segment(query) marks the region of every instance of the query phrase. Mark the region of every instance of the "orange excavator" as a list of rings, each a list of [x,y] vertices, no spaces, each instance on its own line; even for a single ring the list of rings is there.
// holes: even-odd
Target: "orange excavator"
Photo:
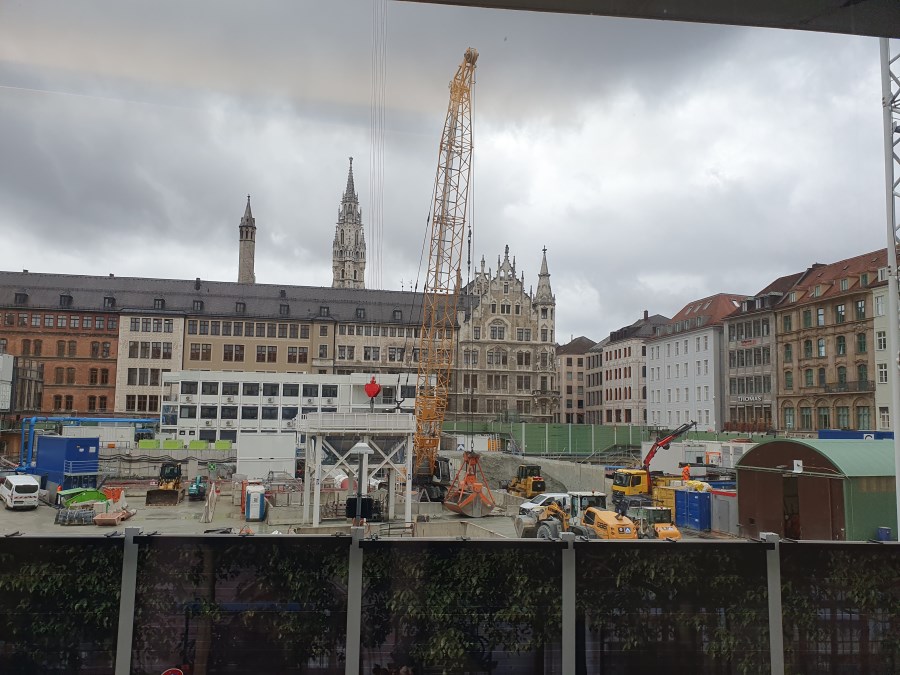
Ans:
[[[441,433],[448,403],[453,361],[457,304],[462,287],[461,264],[472,156],[472,89],[478,51],[468,48],[450,85],[450,100],[440,146],[428,240],[428,271],[423,293],[422,326],[419,345],[419,361],[415,409],[416,429],[414,437],[414,477],[424,483],[417,486],[421,493],[425,487],[435,491],[444,458],[438,458]],[[487,513],[493,501],[475,452],[467,452],[454,480],[443,495],[446,509],[477,518]]]

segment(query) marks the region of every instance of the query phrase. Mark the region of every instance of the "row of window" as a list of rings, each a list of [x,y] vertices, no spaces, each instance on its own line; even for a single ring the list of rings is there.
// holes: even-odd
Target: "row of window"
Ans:
[[[491,340],[506,340],[506,326],[498,322],[488,327],[488,333]],[[528,342],[532,341],[532,330],[529,328],[516,328],[516,341],[524,342]],[[553,332],[546,328],[540,328],[541,342],[553,341]],[[482,339],[482,334],[481,327],[473,327],[473,339],[478,340]]]
[[[689,366],[688,362],[683,362],[683,369],[681,364],[674,364],[674,378],[687,377],[690,375]],[[702,362],[698,360],[695,363],[696,375],[709,375],[709,360],[705,358]],[[651,381],[655,381],[662,380],[661,371],[661,367],[650,367],[650,373]],[[665,379],[672,379],[672,364],[666,364],[666,375]]]
[[[172,359],[172,342],[144,341],[129,341],[128,350],[128,358],[157,359]]]
[[[822,367],[816,369],[808,368],[803,371],[803,387],[825,387],[833,384],[839,388],[848,386],[848,368],[839,365],[836,369],[837,381],[829,384],[826,379],[826,368]],[[868,378],[868,367],[864,364],[860,364],[856,366],[857,379],[854,388],[859,391],[869,391],[871,384]],[[794,390],[794,375],[792,371],[785,371],[783,380],[785,390]],[[887,383],[887,364],[878,364],[879,383]]]
[[[769,346],[745,349],[729,350],[729,368],[752,367],[767,365],[771,364],[771,349]]]
[[[168,369],[144,368],[127,368],[127,384],[134,386],[159,386],[161,382],[161,374],[171,371]]]
[[[815,325],[819,327],[827,325],[826,307],[815,308],[815,315],[812,308],[801,310],[801,328],[810,328]],[[848,315],[846,303],[838,303],[832,306],[832,324],[841,324],[847,321]],[[853,305],[855,321],[865,320],[867,315],[865,299],[859,299]],[[874,300],[875,316],[885,316],[885,296],[875,296]],[[782,327],[785,334],[793,331],[793,314],[785,314],[782,318]]]
[[[710,409],[699,409],[695,411],[695,415],[691,415],[689,410],[684,410],[682,415],[682,411],[678,410],[674,411],[674,419],[672,410],[666,411],[665,420],[660,411],[651,411],[651,424],[658,425],[667,424],[670,428],[673,424],[680,425],[682,422],[695,421],[699,424],[710,425]]]
[[[772,390],[772,380],[770,375],[764,375],[762,376],[751,376],[745,377],[729,378],[729,391],[730,395],[736,395],[769,394]]]
[[[690,402],[690,387],[682,388],[670,388],[666,390],[667,396],[667,403],[678,402]],[[702,386],[703,397],[701,400],[701,387],[697,385],[695,401],[710,401],[710,386]],[[661,398],[662,390],[651,390],[651,403],[661,403]],[[646,396],[646,389],[642,393]],[[674,401],[673,398],[673,390],[674,392]]]
[[[275,397],[280,395],[287,397],[319,398],[320,394],[323,398],[336,398],[338,394],[338,385],[331,384],[267,383],[236,382],[198,381],[181,381],[179,389],[181,394],[188,395],[219,396],[236,396],[240,395],[256,397],[261,395],[265,397]],[[402,385],[400,388],[401,398],[415,398],[415,385]],[[393,400],[396,387],[383,386],[381,394],[383,401]]]
[[[192,335],[204,335],[219,336],[283,338],[290,339],[310,339],[310,324],[251,322],[208,320],[192,320],[187,321],[187,334]],[[328,336],[328,325],[324,324],[319,327],[320,336]]]
[[[74,402],[72,395],[55,395],[53,398],[53,411],[72,411]],[[108,400],[106,396],[88,396],[87,403],[89,412],[103,412],[107,411],[107,402]]]
[[[832,426],[831,408],[802,406],[797,409],[797,416],[793,406],[787,405],[782,410],[784,428],[788,430],[797,429],[805,431],[811,431],[815,429],[846,428],[851,428],[851,408],[847,406],[838,406],[834,408],[836,426]],[[855,429],[866,430],[871,429],[871,423],[870,406],[855,406]]]
[[[130,332],[138,332],[173,333],[173,319],[138,317],[132,317],[130,320]]]
[[[378,336],[385,337],[420,338],[420,327],[388,326],[374,326],[370,324],[363,325],[345,324],[338,325],[338,334],[350,336]],[[443,339],[443,330],[438,330],[438,339]],[[448,335],[448,339],[452,337],[452,335]]]
[[[728,327],[728,341],[731,342],[769,336],[770,332],[769,318],[760,318],[746,321],[730,323]]]
[[[118,318],[113,316],[74,316],[64,315],[17,313],[7,312],[4,316],[4,325],[24,327],[28,326],[37,327],[71,329],[115,331],[118,326]]]
[[[76,369],[72,367],[66,368],[56,366],[54,374],[54,384],[60,385],[63,384],[77,384],[76,379]],[[109,369],[103,368],[104,369],[93,368],[89,370],[89,379],[88,384],[93,385],[108,385],[110,381],[109,376]]]
[[[159,406],[160,400],[158,395],[127,395],[125,403],[126,411],[133,412],[159,412]]]
[[[807,359],[814,358],[823,358],[827,356],[827,338],[819,338],[814,342],[809,338],[802,343],[803,349],[802,357]],[[865,354],[867,350],[867,338],[866,333],[858,333],[855,340],[856,354]],[[835,339],[835,353],[839,356],[847,355],[847,349],[846,336],[838,335]],[[877,331],[876,336],[876,349],[881,351],[887,349],[887,339],[885,331]],[[793,344],[784,344],[784,359],[785,363],[793,362]]]
[[[671,342],[665,344],[666,358],[672,357],[674,351],[674,356],[685,355],[689,354],[689,339],[684,339]],[[709,335],[695,336],[695,351],[696,353],[709,351]],[[661,359],[661,345],[655,345],[650,347],[650,359]]]
[[[21,354],[24,357],[30,356],[39,357],[44,356],[43,351],[43,340],[37,340],[23,339],[20,344]],[[56,356],[73,358],[78,356],[77,351],[78,344],[75,340],[65,341],[61,340],[56,342]],[[89,352],[91,358],[111,358],[111,343],[107,342],[91,342]],[[7,345],[7,339],[4,338],[0,340],[0,352],[5,352]]]

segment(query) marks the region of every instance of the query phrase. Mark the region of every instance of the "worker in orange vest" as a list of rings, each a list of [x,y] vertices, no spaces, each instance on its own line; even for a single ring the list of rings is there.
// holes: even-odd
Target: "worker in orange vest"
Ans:
[[[689,481],[691,478],[690,471],[690,467],[689,465],[685,465],[682,470],[682,477],[684,481]]]

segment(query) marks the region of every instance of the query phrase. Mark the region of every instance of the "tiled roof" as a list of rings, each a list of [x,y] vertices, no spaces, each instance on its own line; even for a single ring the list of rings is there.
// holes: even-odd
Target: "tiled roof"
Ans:
[[[727,293],[721,293],[693,301],[680,310],[662,329],[662,334],[654,337],[654,339],[661,339],[669,337],[674,334],[680,334],[722,323],[723,319],[733,312],[747,296]]]
[[[223,282],[217,281],[53,274],[22,272],[0,272],[0,307],[14,308],[16,293],[27,293],[27,309],[136,312],[222,316],[236,316],[236,302],[244,302],[247,310],[242,316],[288,319],[305,319],[320,318],[320,307],[328,307],[329,318],[336,320],[355,320],[357,308],[365,308],[365,318],[361,322],[392,322],[394,310],[401,310],[403,324],[421,322],[421,293],[398,291]],[[72,296],[71,307],[60,308],[60,295]],[[104,308],[105,297],[115,297],[115,309]],[[156,298],[165,301],[165,310],[154,310]],[[195,311],[193,307],[196,300],[203,301],[203,311]],[[288,315],[281,314],[281,305],[288,305]]]
[[[556,352],[557,355],[574,354],[584,354],[597,343],[584,336],[580,336],[566,344],[557,347]]]
[[[796,293],[796,299],[792,302],[788,293],[778,305],[779,309],[792,305],[804,304],[849,293],[857,293],[864,288],[868,288],[868,284],[877,280],[877,270],[887,265],[887,249],[881,249],[829,264],[817,264],[811,267],[790,290]],[[841,280],[847,280],[847,290],[841,290]],[[862,275],[868,276],[866,286],[862,284]],[[818,287],[818,295],[814,294]]]

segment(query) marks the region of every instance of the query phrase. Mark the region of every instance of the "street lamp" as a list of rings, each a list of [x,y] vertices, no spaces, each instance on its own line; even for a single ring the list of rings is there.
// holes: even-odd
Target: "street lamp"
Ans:
[[[351,448],[349,454],[358,456],[357,483],[356,496],[355,515],[353,525],[357,526],[361,525],[362,519],[362,482],[364,471],[364,461],[366,456],[374,454],[374,450],[364,441],[360,441]]]

